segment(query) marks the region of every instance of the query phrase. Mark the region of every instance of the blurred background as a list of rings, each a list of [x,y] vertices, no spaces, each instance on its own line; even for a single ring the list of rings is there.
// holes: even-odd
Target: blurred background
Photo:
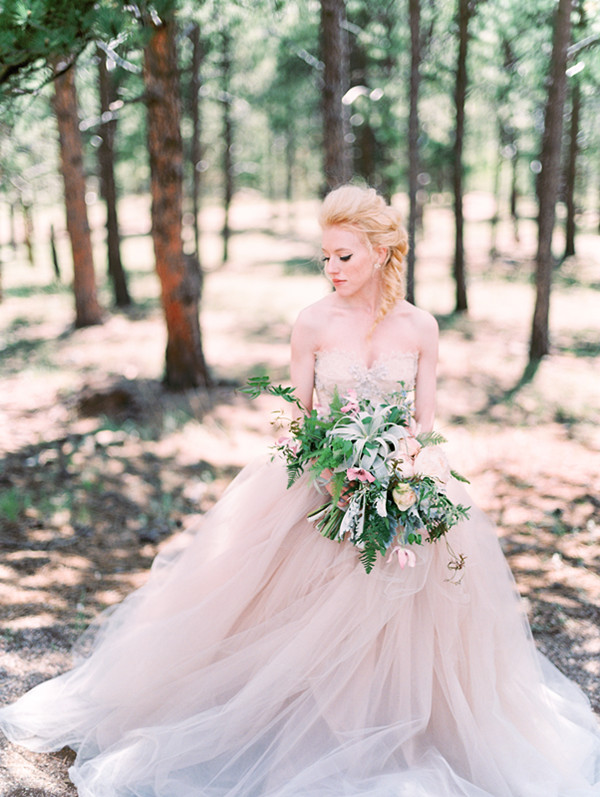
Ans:
[[[141,583],[159,547],[211,506],[240,467],[256,456],[268,456],[274,399],[250,402],[235,390],[258,371],[286,381],[289,331],[299,310],[330,290],[320,270],[317,206],[325,191],[351,179],[372,185],[403,211],[411,243],[407,266],[407,298],[435,314],[441,327],[438,421],[457,469],[469,477],[474,500],[496,521],[540,647],[584,688],[598,708],[600,565],[600,8],[599,0],[326,0],[121,3],[116,0],[3,0],[0,6],[0,501],[2,699],[6,701],[66,665],[68,648],[90,620]],[[58,760],[47,757],[12,758],[7,750],[4,778],[55,795],[71,794]]]

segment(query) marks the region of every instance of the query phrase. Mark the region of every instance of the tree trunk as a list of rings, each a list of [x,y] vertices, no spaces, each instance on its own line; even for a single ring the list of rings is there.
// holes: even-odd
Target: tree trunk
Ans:
[[[23,221],[24,239],[24,243],[27,251],[27,255],[30,266],[34,267],[35,263],[34,250],[33,246],[34,230],[32,204],[30,199],[25,199],[21,194],[21,206]]]
[[[199,203],[201,174],[200,163],[202,155],[200,140],[200,110],[199,106],[200,84],[200,71],[203,55],[200,39],[200,31],[198,23],[194,23],[189,35],[192,46],[192,57],[190,87],[190,115],[192,119],[192,133],[190,153],[190,157],[192,168],[192,202],[194,222],[194,244],[195,258],[198,265],[200,281],[200,291],[202,288],[202,277],[200,247]]]
[[[568,157],[565,184],[565,200],[567,213],[566,218],[566,237],[564,258],[575,255],[575,246],[576,224],[575,217],[576,209],[575,196],[577,172],[578,140],[581,104],[581,94],[579,82],[576,77],[572,86],[571,107],[571,118]]]
[[[511,160],[512,169],[511,176],[510,211],[513,226],[513,232],[515,243],[520,243],[518,207],[519,190],[518,185],[518,174],[519,152],[516,136],[513,136],[511,140],[512,153]]]
[[[296,146],[294,130],[291,125],[286,131],[285,136],[285,156],[286,170],[285,197],[288,203],[292,203],[294,191],[294,174]]]
[[[131,305],[131,298],[129,293],[120,255],[120,238],[118,226],[116,186],[114,172],[114,138],[116,126],[116,119],[110,109],[111,103],[117,99],[114,85],[108,71],[106,52],[98,46],[96,53],[98,60],[99,89],[101,117],[101,141],[98,152],[101,192],[106,205],[106,220],[108,267],[108,274],[112,284],[115,304],[119,307],[125,307]]]
[[[15,219],[15,201],[10,199],[9,203],[9,207],[10,213],[9,218],[10,240],[10,245],[13,250],[16,250],[17,246],[16,236]]]
[[[560,160],[564,105],[566,89],[566,75],[567,51],[571,30],[571,0],[559,0],[556,13],[548,92],[546,103],[544,129],[540,159],[542,167],[537,184],[539,208],[538,213],[538,244],[536,258],[536,297],[532,325],[529,354],[530,364],[538,361],[549,352],[549,310],[553,261],[551,248],[560,178]]]
[[[224,29],[222,33],[222,75],[223,97],[223,162],[224,220],[222,232],[223,246],[223,263],[227,263],[229,256],[229,242],[231,234],[230,223],[230,208],[234,191],[233,162],[232,158],[233,140],[232,99],[230,92],[231,66],[231,39],[229,31]]]
[[[455,250],[453,272],[455,283],[456,295],[455,312],[464,312],[468,309],[465,268],[464,241],[463,188],[463,155],[465,120],[465,103],[468,79],[467,72],[468,27],[471,14],[470,4],[473,0],[458,0],[458,21],[459,43],[456,73],[455,96],[456,120],[454,151],[453,178],[455,222]]]
[[[61,168],[64,184],[67,230],[70,238],[73,260],[73,283],[76,313],[75,326],[80,327],[101,323],[102,313],[97,297],[90,231],[85,200],[86,189],[83,162],[83,150],[79,127],[77,98],[74,77],[74,67],[70,67],[56,78],[54,82],[55,93],[53,103],[58,125]]]
[[[51,256],[55,278],[59,283],[61,280],[61,276],[59,262],[56,248],[55,233],[54,227],[51,223],[50,228],[50,244]]]
[[[182,241],[182,196],[183,154],[180,130],[180,104],[175,31],[175,21],[171,18],[163,23],[154,26],[153,34],[144,52],[144,77],[148,115],[148,144],[150,160],[152,207],[152,234],[157,270],[161,285],[161,296],[167,328],[165,383],[175,389],[209,385],[209,378],[203,354],[198,314],[199,285],[197,275],[184,256]]]
[[[349,181],[352,173],[349,140],[350,131],[347,111],[341,100],[349,87],[349,54],[345,24],[345,0],[321,0],[321,49],[324,66],[322,92],[324,175],[328,191]]]
[[[500,190],[503,161],[503,156],[502,151],[505,138],[503,127],[500,119],[497,120],[498,138],[496,157],[496,162],[494,168],[494,182],[493,187],[494,211],[490,223],[490,251],[489,256],[492,261],[496,259],[498,255],[497,240],[497,232],[500,219],[500,207],[501,203]]]
[[[408,237],[409,246],[407,258],[407,273],[406,296],[409,302],[415,304],[415,282],[414,277],[416,257],[416,228],[418,211],[417,200],[419,165],[419,153],[418,138],[419,128],[418,105],[421,54],[420,49],[420,0],[409,0],[410,31],[411,43],[411,63],[409,97],[409,113],[408,140],[409,162],[409,204]]]

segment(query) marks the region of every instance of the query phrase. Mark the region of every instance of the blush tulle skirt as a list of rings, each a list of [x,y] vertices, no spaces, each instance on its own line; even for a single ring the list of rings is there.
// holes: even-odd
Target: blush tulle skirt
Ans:
[[[323,539],[304,518],[322,500],[304,477],[287,491],[284,466],[265,462],[246,467],[192,533],[175,541],[156,560],[147,584],[103,617],[92,633],[90,649],[68,673],[43,683],[0,712],[0,726],[11,740],[41,752],[71,746],[78,754],[69,774],[81,797],[579,797],[600,796],[600,733],[586,697],[535,650],[513,581],[489,520],[473,506],[469,519],[451,532],[452,548],[467,557],[461,584],[450,583],[445,542],[417,547],[417,566],[401,570],[396,562],[381,561],[367,576],[353,547]],[[451,485],[455,499],[471,503],[459,484]]]

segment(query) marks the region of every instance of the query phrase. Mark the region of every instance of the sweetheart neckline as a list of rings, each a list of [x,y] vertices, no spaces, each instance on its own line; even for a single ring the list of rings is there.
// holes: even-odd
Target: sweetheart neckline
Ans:
[[[353,351],[335,347],[331,349],[320,349],[315,352],[315,361],[322,355],[335,354],[340,354],[352,359],[354,364],[362,368],[364,371],[369,372],[373,370],[388,360],[409,358],[418,361],[419,353],[415,351],[408,351],[404,352],[400,351],[385,352],[377,356],[370,365],[356,357]]]

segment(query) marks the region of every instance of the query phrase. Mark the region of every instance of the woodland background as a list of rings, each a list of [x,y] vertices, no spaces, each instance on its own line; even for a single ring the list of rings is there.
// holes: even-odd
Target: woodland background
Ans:
[[[129,3],[1,0],[0,5],[0,267],[2,294],[0,305],[0,697],[4,702],[67,666],[69,648],[88,622],[143,581],[156,550],[210,507],[239,468],[270,446],[269,399],[249,403],[235,389],[262,369],[286,380],[289,330],[299,309],[329,290],[319,267],[318,199],[327,189],[352,178],[374,185],[404,211],[412,247],[408,262],[408,297],[437,316],[441,330],[439,421],[457,468],[471,479],[474,498],[496,522],[541,649],[582,686],[598,709],[600,567],[599,425],[600,291],[600,3],[596,0],[454,0],[329,0]],[[64,772],[70,755],[36,756],[5,746],[0,771],[0,795],[73,795]]]

